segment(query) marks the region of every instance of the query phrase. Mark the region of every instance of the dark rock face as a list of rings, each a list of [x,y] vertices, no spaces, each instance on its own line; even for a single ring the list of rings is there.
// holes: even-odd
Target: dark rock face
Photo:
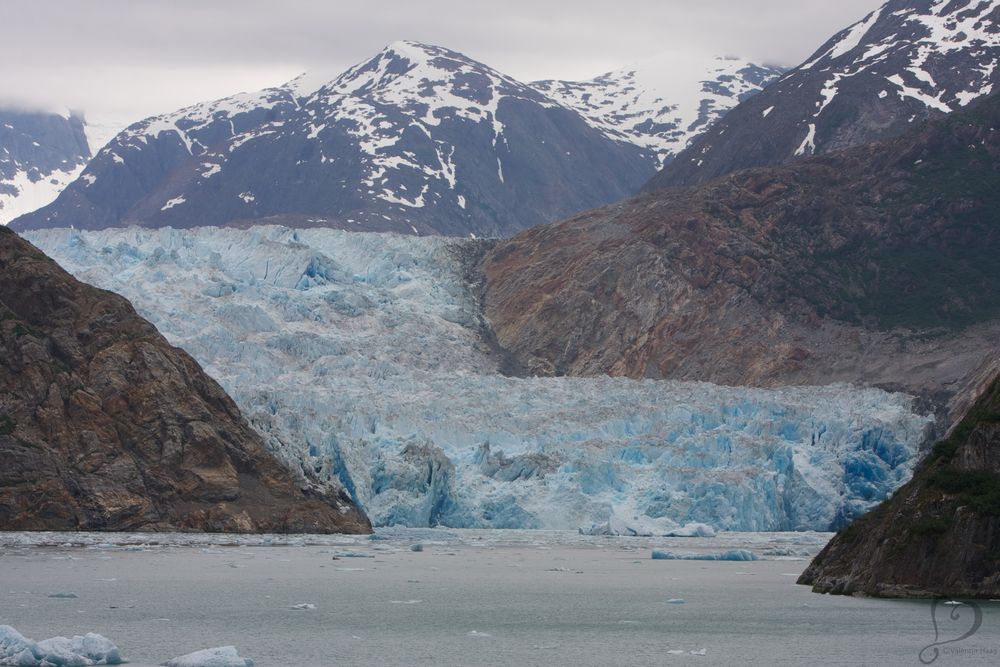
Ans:
[[[740,105],[700,137],[646,185],[646,189],[704,183],[719,176],[745,168],[780,164],[797,157],[820,154],[899,135],[922,120],[960,109],[978,97],[1000,89],[1000,0],[891,0],[863,20],[837,34],[804,63]]]
[[[993,364],[1000,317],[1000,213],[1000,97],[994,97],[890,141],[805,160],[791,166],[741,172],[704,186],[660,190],[561,222],[528,230],[490,250],[479,264],[485,279],[483,307],[500,343],[528,373],[583,375],[605,373],[628,376],[704,380],[728,384],[773,385],[843,381],[882,385],[924,395],[939,405],[944,393],[960,393]]]
[[[0,530],[184,530],[250,532],[368,532],[371,525],[346,496],[297,482],[269,453],[228,396],[185,352],[173,347],[121,297],[76,281],[36,248],[0,226],[0,459]]]
[[[656,171],[656,156],[637,145],[609,138],[577,112],[490,68],[443,48],[402,41],[330,81],[310,82],[301,78],[274,89],[199,105],[135,124],[119,135],[51,205],[18,219],[11,227],[19,230],[71,226],[88,229],[133,225],[183,227],[269,223],[301,227],[324,226],[361,231],[392,231],[409,234],[500,236],[631,195]]]
[[[1000,593],[1000,377],[984,393],[947,439],[939,443],[911,480],[883,504],[838,533],[801,576],[798,583],[813,586],[814,592],[896,597],[996,598]]]

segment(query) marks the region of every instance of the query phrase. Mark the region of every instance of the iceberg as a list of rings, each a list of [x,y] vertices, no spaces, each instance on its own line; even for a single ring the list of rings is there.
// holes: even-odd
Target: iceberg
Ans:
[[[501,375],[499,361],[484,339],[475,290],[467,282],[461,256],[466,242],[450,239],[257,226],[247,230],[206,228],[190,229],[42,230],[24,235],[80,279],[123,295],[174,344],[186,350],[227,390],[270,448],[304,483],[341,487],[367,512],[376,526],[577,529],[651,535],[740,531],[832,530],[865,512],[909,479],[931,419],[918,413],[913,396],[845,385],[767,389],[718,386],[706,383],[591,377],[514,378]]]
[[[682,526],[666,517],[654,518],[643,516],[625,518],[614,514],[608,521],[579,528],[578,532],[583,535],[627,536],[644,537],[716,537],[716,531],[713,527],[703,523],[690,522]]]
[[[239,656],[236,648],[232,646],[219,647],[201,650],[182,656],[174,658],[163,663],[163,667],[253,667],[253,661]]]
[[[0,625],[0,664],[21,667],[87,667],[95,665],[117,665],[127,663],[114,643],[99,634],[91,633],[70,638],[57,637],[37,642],[26,638],[10,625]]]

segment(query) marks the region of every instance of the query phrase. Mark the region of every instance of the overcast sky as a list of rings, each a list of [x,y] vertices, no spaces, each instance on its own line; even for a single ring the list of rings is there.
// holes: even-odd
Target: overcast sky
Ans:
[[[798,65],[832,35],[882,4],[882,0],[495,0],[488,2],[444,0],[69,0],[1,0],[4,63],[0,69],[0,103],[37,107],[85,109],[91,119],[133,120],[208,99],[282,83],[304,70],[338,72],[377,53],[384,45],[403,38],[447,46],[522,80],[587,78],[657,53],[684,50],[743,56],[764,64]]]

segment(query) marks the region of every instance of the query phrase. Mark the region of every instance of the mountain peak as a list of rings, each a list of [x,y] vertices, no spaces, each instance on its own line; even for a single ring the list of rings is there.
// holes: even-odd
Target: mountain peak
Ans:
[[[778,164],[798,157],[825,153],[876,140],[898,136],[920,120],[962,109],[975,100],[996,91],[1000,81],[1000,0],[893,0],[832,36],[810,59],[769,86],[763,93],[746,102],[701,136],[646,187],[651,188],[702,183],[726,173],[749,167]]]

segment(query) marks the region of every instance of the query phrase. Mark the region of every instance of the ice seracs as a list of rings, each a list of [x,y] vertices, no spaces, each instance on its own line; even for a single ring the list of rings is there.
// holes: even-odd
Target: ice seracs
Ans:
[[[608,523],[607,531],[625,534],[701,534],[713,530],[826,530],[862,513],[909,478],[930,418],[918,414],[911,396],[842,385],[765,390],[692,383],[614,378],[515,378],[502,376],[479,332],[483,323],[460,261],[472,241],[259,226],[251,229],[43,231],[26,236],[80,279],[123,294],[175,344],[187,350],[224,386],[278,457],[307,476],[341,483],[379,525],[571,529]]]
[[[56,637],[38,642],[26,638],[10,625],[0,625],[0,665],[23,667],[87,667],[97,665],[117,665],[127,663],[114,643],[99,634],[91,633],[70,638]]]

